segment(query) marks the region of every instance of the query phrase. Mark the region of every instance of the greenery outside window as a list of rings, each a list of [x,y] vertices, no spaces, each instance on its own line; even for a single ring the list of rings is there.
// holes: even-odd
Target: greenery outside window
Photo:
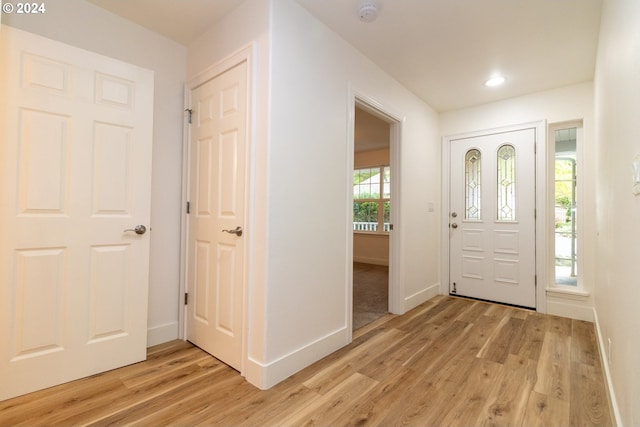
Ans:
[[[579,239],[577,215],[578,209],[578,195],[577,138],[578,127],[554,128],[555,146],[554,201],[554,232],[555,254],[555,285],[562,285],[577,286],[578,272],[578,243]]]
[[[381,166],[378,167],[355,169],[353,177],[353,227],[354,231],[365,232],[389,232],[390,226],[390,166]]]

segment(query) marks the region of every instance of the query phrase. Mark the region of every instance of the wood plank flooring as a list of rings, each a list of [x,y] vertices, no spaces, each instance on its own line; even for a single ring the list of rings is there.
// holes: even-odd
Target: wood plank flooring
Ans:
[[[0,426],[105,426],[112,425],[159,426],[177,425],[264,426],[479,426],[483,425],[526,426],[608,426],[612,424],[593,324],[483,302],[439,296],[402,316],[387,315],[354,333],[354,342],[268,390],[262,391],[247,383],[238,373],[189,343],[176,341],[150,348],[147,361],[0,403]]]

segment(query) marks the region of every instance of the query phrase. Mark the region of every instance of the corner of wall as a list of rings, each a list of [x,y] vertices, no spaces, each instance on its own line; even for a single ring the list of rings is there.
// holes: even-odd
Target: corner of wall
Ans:
[[[440,283],[436,283],[429,286],[405,298],[404,303],[404,313],[431,299],[436,296],[440,294]]]
[[[607,354],[604,350],[606,348],[596,308],[594,306],[592,316],[596,331],[599,354],[605,377],[606,387],[608,393],[609,403],[614,420],[616,426],[622,427],[623,425],[619,408],[615,394],[610,368],[609,361]]]
[[[588,293],[566,292],[548,288],[545,293],[546,299],[546,314],[553,315],[591,322],[594,322],[593,314],[594,310],[591,298]]]
[[[179,322],[173,322],[157,326],[147,329],[147,347],[149,347],[160,344],[177,339],[179,335]]]
[[[269,389],[290,376],[339,349],[343,347],[349,343],[349,336],[347,328],[342,328],[271,362],[263,363],[251,358],[248,359],[242,374],[246,378],[248,382],[263,390]]]

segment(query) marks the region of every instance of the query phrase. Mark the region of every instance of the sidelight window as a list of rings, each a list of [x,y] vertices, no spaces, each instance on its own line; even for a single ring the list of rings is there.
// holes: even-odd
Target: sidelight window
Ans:
[[[578,229],[577,214],[578,194],[577,187],[578,177],[577,156],[578,128],[574,127],[554,129],[555,149],[554,200],[555,283],[559,285],[577,286],[578,268]]]

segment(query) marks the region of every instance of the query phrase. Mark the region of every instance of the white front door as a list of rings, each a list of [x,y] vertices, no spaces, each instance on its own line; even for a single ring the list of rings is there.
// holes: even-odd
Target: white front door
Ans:
[[[535,271],[535,128],[467,138],[450,140],[450,205],[449,209],[450,263],[450,294],[458,295],[534,308],[536,308]]]
[[[153,95],[153,72],[29,33],[3,26],[0,32],[0,138],[0,400],[26,393],[143,360],[146,356],[149,232],[139,234],[125,230],[140,225],[149,226]]]
[[[190,204],[188,244],[188,272],[187,339],[237,370],[242,370],[244,250],[246,236],[244,228],[245,212],[245,187],[247,119],[247,63],[243,62],[195,88],[191,92],[192,118],[190,144],[189,200]]]

